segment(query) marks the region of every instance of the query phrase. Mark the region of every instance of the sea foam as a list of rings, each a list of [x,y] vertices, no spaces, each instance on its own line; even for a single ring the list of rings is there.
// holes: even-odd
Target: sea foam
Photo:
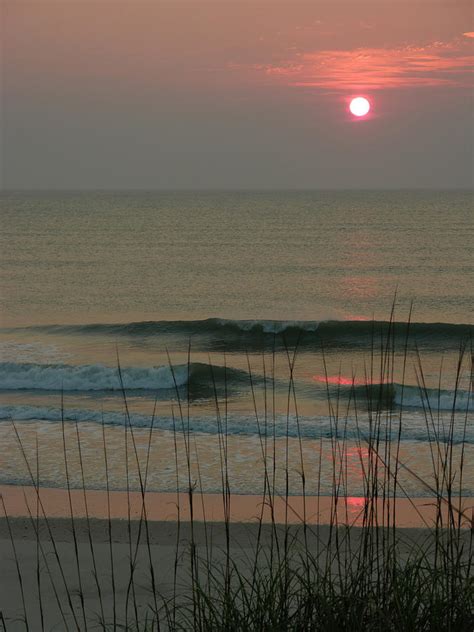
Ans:
[[[123,387],[128,390],[149,390],[172,389],[183,386],[188,383],[193,384],[219,382],[226,379],[229,383],[246,380],[247,375],[245,371],[200,363],[194,363],[171,366],[145,367],[122,367],[120,373],[117,367],[109,367],[101,364],[85,365],[47,364],[3,362],[0,365],[0,390],[11,390],[118,391]]]

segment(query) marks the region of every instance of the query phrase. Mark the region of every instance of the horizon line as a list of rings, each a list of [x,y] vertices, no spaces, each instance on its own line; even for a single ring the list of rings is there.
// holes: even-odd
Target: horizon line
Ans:
[[[370,192],[407,191],[459,191],[474,192],[474,184],[470,186],[441,186],[433,187],[429,186],[375,187],[278,187],[181,187],[174,188],[170,187],[151,188],[145,187],[83,187],[52,187],[10,188],[0,187],[0,194],[7,193],[106,193],[222,193],[286,193],[364,191]]]

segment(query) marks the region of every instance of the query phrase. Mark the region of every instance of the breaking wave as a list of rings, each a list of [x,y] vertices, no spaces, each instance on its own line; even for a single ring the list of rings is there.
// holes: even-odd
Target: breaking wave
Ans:
[[[275,339],[281,343],[283,336],[293,341],[297,339],[302,344],[310,343],[318,338],[327,344],[364,345],[372,338],[391,333],[405,340],[408,330],[409,336],[420,345],[443,347],[459,347],[459,341],[473,336],[473,325],[446,323],[413,323],[409,324],[401,322],[391,323],[384,321],[338,321],[334,320],[312,321],[244,320],[210,318],[202,320],[148,321],[119,324],[51,325],[28,328],[53,333],[63,333],[89,335],[134,336],[156,336],[171,335],[185,338],[200,337],[213,338],[231,342],[242,341],[247,345]]]
[[[370,409],[401,407],[422,409],[426,411],[472,411],[472,392],[459,388],[455,390],[432,388],[422,388],[418,386],[387,382],[362,383],[356,380],[352,383],[350,379],[337,376],[314,376],[315,382],[329,391],[331,399],[342,397],[346,399],[353,398],[358,402],[368,405]]]
[[[472,393],[468,391],[460,390],[455,391],[451,390],[426,389],[410,386],[402,386],[397,384],[394,388],[394,394],[393,398],[396,405],[408,408],[418,408],[431,409],[431,411],[436,411],[440,410],[449,411],[453,410],[464,411],[472,410]]]
[[[47,364],[2,362],[0,366],[0,389],[5,390],[88,391],[121,391],[121,382],[118,367],[110,367],[99,364],[88,365]],[[195,363],[174,366],[144,367],[128,367],[120,369],[123,385],[126,390],[170,390],[190,384],[195,386],[225,382],[231,384],[248,382],[248,374],[242,370],[195,362]]]

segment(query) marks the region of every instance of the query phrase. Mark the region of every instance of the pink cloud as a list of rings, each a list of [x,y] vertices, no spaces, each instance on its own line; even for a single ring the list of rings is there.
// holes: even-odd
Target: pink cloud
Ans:
[[[467,32],[463,33],[464,36],[470,38],[474,38],[474,31],[469,31],[471,32]]]
[[[453,42],[433,42],[424,46],[408,46],[390,49],[380,48],[363,48],[352,50],[325,50],[298,54],[282,63],[255,66],[254,69],[275,80],[299,87],[314,87],[335,90],[372,90],[392,88],[428,86],[448,86],[469,87],[471,83],[471,76],[474,58],[471,51],[461,39]]]

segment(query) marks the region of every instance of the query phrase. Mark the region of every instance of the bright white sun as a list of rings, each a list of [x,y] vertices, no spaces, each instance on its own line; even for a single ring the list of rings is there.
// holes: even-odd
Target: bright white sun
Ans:
[[[351,112],[354,116],[361,117],[365,116],[369,112],[370,108],[370,104],[368,100],[364,97],[356,97],[351,100],[349,108]]]

